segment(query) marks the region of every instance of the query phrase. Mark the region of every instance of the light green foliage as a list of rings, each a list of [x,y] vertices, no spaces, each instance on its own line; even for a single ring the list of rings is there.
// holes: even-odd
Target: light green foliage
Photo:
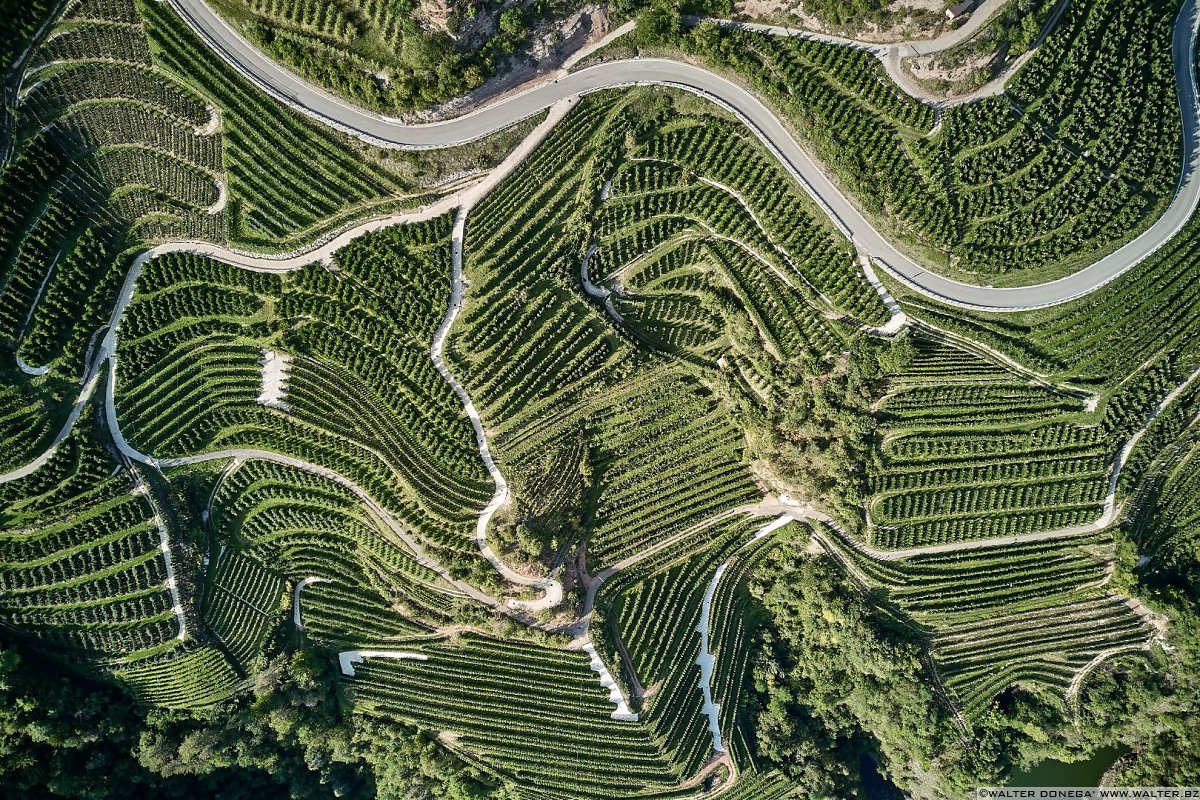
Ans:
[[[881,336],[890,314],[835,227],[755,137],[718,108],[683,92],[637,88],[586,95],[507,179],[468,211],[463,249],[466,302],[451,327],[444,358],[482,416],[483,435],[511,490],[485,533],[500,559],[565,584],[564,604],[533,617],[505,601],[542,592],[508,585],[478,549],[475,523],[495,492],[461,399],[433,365],[429,347],[451,300],[451,216],[375,231],[297,272],[260,274],[188,253],[147,262],[117,332],[114,412],[126,440],[158,465],[116,458],[99,388],[58,450],[32,476],[0,485],[0,718],[7,736],[0,769],[19,791],[115,797],[118,781],[147,795],[531,799],[689,797],[717,786],[735,800],[857,796],[866,762],[914,798],[949,798],[1047,755],[1072,756],[1121,740],[1133,748],[1121,778],[1165,783],[1194,775],[1197,386],[1146,422],[1197,364],[1193,228],[1111,287],[1064,306],[1011,316],[963,313],[896,289],[915,323],[899,336]],[[365,215],[428,203],[440,182],[493,164],[521,131],[443,154],[383,152],[279,107],[208,50],[165,3],[86,0],[68,3],[55,35],[34,48],[0,183],[0,380],[1,471],[43,454],[97,362],[97,344],[134,253],[156,239],[201,239],[257,248],[290,248]],[[1177,133],[1166,44],[1170,3],[1071,3],[1057,31],[1003,96],[938,114],[892,87],[869,52],[681,24],[680,14],[720,11],[719,3],[655,4],[639,19],[635,39],[658,52],[681,42],[764,90],[849,191],[899,239],[947,257],[949,268],[995,272],[1061,269],[1113,246],[1148,222],[1173,187]],[[223,8],[267,49],[311,78],[379,107],[419,106],[474,85],[549,7],[470,7],[499,32],[480,59],[458,54],[407,5],[369,0],[229,0]],[[712,692],[726,755],[714,759],[699,687],[701,601],[711,584]],[[793,506],[785,494],[833,515],[842,525],[752,534]],[[640,719],[622,720],[578,638],[585,630]],[[1095,532],[1112,482],[1128,527]],[[52,663],[41,691],[8,640]],[[349,649],[399,651],[425,659],[368,655],[342,675],[336,655]],[[88,693],[60,678],[65,668],[110,682]],[[1118,481],[1111,480],[1117,452],[1144,430]],[[603,571],[589,630],[576,616]],[[928,548],[893,560],[871,556],[871,548]],[[287,363],[279,381],[264,375],[266,352]],[[455,6],[451,29],[472,13]]]
[[[191,255],[168,256],[148,264],[122,327],[117,384],[119,420],[130,443],[162,458],[241,448],[272,450],[334,469],[355,482],[436,546],[458,554],[473,546],[466,537],[474,517],[490,495],[489,481],[475,453],[472,432],[448,386],[434,369],[427,352],[449,290],[448,217],[363,237],[338,255],[338,277],[316,265],[285,277],[251,273]],[[289,358],[286,409],[261,405],[263,351],[275,348]]]
[[[526,29],[520,9],[514,7],[507,9],[500,14],[499,27],[506,34],[513,37],[521,37],[526,33]]]
[[[1180,142],[1170,44],[1174,14],[1172,2],[1145,1],[1070,4],[1052,35],[1011,84],[1007,95],[950,108],[935,133],[932,109],[899,92],[870,53],[799,39],[727,31],[701,51],[718,65],[737,70],[774,101],[861,204],[895,236],[942,265],[974,275],[1012,274],[1015,281],[1063,274],[1122,243],[1155,218],[1175,190]],[[683,39],[685,46],[701,46],[698,40]]]
[[[678,7],[666,0],[656,0],[638,15],[634,34],[635,40],[639,46],[649,46],[668,42],[678,35],[682,27]]]

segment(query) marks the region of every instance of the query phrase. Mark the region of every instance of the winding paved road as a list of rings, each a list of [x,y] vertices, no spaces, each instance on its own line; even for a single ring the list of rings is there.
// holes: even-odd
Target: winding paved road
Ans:
[[[913,78],[903,65],[905,59],[934,54],[956,47],[974,36],[1005,4],[1005,0],[985,0],[962,26],[934,39],[905,41],[892,43],[867,43],[793,27],[716,18],[685,17],[685,21],[698,23],[707,19],[722,27],[776,36],[795,37],[861,49],[872,53],[879,59],[889,77],[906,93],[936,108],[944,108],[1002,94],[1008,82],[1037,51],[1067,6],[1068,0],[1058,0],[1034,44],[1025,52],[1002,68],[1001,73],[970,93],[950,98],[932,93]]]
[[[932,273],[902,255],[874,229],[799,146],[769,109],[741,87],[698,67],[661,59],[610,62],[569,74],[459,118],[425,125],[411,125],[358,110],[313,88],[275,64],[235,33],[201,0],[170,0],[189,23],[228,61],[274,95],[310,115],[367,140],[394,147],[433,148],[476,139],[551,107],[551,115],[483,182],[425,208],[354,226],[307,253],[263,257],[194,242],[167,243],[142,253],[131,266],[101,346],[84,379],[76,406],[50,448],[31,464],[0,476],[0,483],[25,476],[45,463],[73,426],[108,365],[105,410],[116,445],[124,455],[154,466],[171,466],[224,458],[269,460],[321,475],[351,490],[412,549],[415,558],[465,594],[490,606],[528,612],[553,608],[562,601],[562,584],[552,578],[534,580],[513,571],[488,548],[485,533],[490,516],[506,499],[507,487],[489,452],[481,421],[464,389],[441,361],[441,347],[463,301],[462,240],[467,213],[477,200],[504,178],[561,118],[581,94],[616,86],[642,84],[672,85],[705,96],[734,112],[770,149],[859,249],[867,275],[872,278],[871,261],[925,294],[959,306],[1011,311],[1057,304],[1093,291],[1139,263],[1179,231],[1194,211],[1200,196],[1200,163],[1197,158],[1197,93],[1193,65],[1198,0],[1185,0],[1171,41],[1184,128],[1184,161],[1179,188],[1169,208],[1151,228],[1117,252],[1064,279],[1042,285],[1010,289],[970,286]],[[475,430],[479,451],[496,483],[496,493],[478,522],[477,541],[485,557],[510,581],[544,591],[537,601],[501,601],[453,578],[444,566],[425,556],[420,544],[362,489],[340,474],[321,466],[262,450],[230,450],[162,460],[138,452],[122,438],[115,414],[115,365],[118,327],[144,263],[167,252],[201,252],[248,269],[271,271],[296,269],[376,227],[428,218],[458,208],[454,234],[454,287],[451,303],[430,354],[436,366],[459,396]],[[770,505],[779,516],[758,531],[757,539],[795,519],[826,521],[852,544],[875,558],[894,559],[919,553],[1005,544],[1003,539],[883,552],[855,542],[820,512],[787,501]],[[1108,526],[1116,514],[1115,489],[1121,467],[1151,422],[1200,375],[1199,369],[1160,403],[1115,459],[1102,518],[1090,526],[1012,538],[1012,542],[1071,535]],[[707,618],[715,590],[729,561],[724,562],[714,576],[705,597],[701,627],[701,684],[716,751],[723,752],[712,694]],[[425,654],[396,651],[347,651],[339,654],[342,671],[349,676],[365,657],[426,660]],[[617,707],[613,718],[636,719],[590,644],[587,651]],[[181,637],[188,635],[173,572],[166,529],[159,528]],[[586,636],[588,617],[600,584],[625,562],[598,575],[588,588],[582,630]],[[301,630],[300,594],[305,585],[326,580],[309,576],[294,586],[293,623]],[[1116,649],[1101,654],[1072,681],[1069,698],[1091,667]],[[652,548],[635,556],[639,561],[657,550]]]
[[[927,296],[961,307],[998,311],[1017,311],[1060,304],[1094,291],[1134,267],[1179,232],[1200,202],[1200,148],[1197,138],[1199,110],[1194,65],[1199,0],[1185,0],[1176,20],[1171,46],[1183,126],[1183,162],[1179,187],[1167,210],[1150,228],[1120,249],[1070,276],[1043,284],[1014,288],[996,288],[962,283],[937,274],[900,253],[833,184],[793,138],[773,112],[745,89],[701,67],[664,59],[638,59],[607,62],[553,79],[460,117],[428,124],[411,124],[358,109],[314,87],[277,64],[230,27],[204,0],[169,0],[191,27],[225,60],[270,94],[308,115],[365,140],[385,146],[411,149],[444,147],[474,140],[518,122],[569,98],[612,87],[645,84],[672,86],[704,96],[732,111],[760,138],[863,254],[898,279]]]

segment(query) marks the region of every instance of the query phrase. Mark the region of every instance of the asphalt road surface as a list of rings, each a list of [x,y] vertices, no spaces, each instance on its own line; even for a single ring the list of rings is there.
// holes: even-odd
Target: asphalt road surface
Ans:
[[[188,23],[220,56],[273,96],[315,118],[374,143],[397,148],[438,148],[475,140],[534,115],[562,99],[612,87],[645,84],[679,87],[707,97],[732,110],[760,137],[855,245],[893,276],[926,295],[957,306],[998,311],[1015,311],[1055,305],[1083,296],[1117,278],[1157,250],[1183,227],[1200,201],[1196,78],[1193,70],[1198,0],[1187,0],[1180,11],[1173,31],[1172,52],[1183,123],[1183,160],[1179,187],[1168,208],[1150,228],[1115,252],[1066,277],[1047,283],[1015,288],[998,288],[966,284],[941,276],[906,257],[881,235],[830,181],[766,106],[743,88],[705,69],[667,59],[639,59],[608,62],[562,76],[459,117],[435,123],[409,124],[356,108],[314,87],[276,63],[230,27],[204,0],[169,0]]]

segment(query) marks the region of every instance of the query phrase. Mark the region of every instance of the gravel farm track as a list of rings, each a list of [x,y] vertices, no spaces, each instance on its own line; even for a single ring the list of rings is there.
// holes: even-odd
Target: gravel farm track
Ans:
[[[906,257],[877,231],[801,147],[771,110],[747,90],[706,69],[667,59],[628,59],[602,63],[573,72],[561,71],[526,89],[464,115],[439,122],[413,125],[358,109],[306,83],[270,59],[231,28],[204,0],[167,0],[216,54],[274,97],[302,113],[372,143],[402,149],[446,147],[478,139],[549,109],[549,115],[482,181],[419,209],[358,223],[300,251],[275,256],[249,253],[203,242],[169,242],[152,247],[134,259],[101,341],[80,383],[79,399],[50,448],[35,460],[0,477],[0,483],[24,477],[45,463],[68,435],[100,382],[111,435],[122,455],[154,468],[230,458],[271,460],[327,477],[350,489],[415,551],[419,560],[460,591],[489,606],[523,619],[562,604],[564,587],[554,576],[534,580],[513,570],[488,548],[486,530],[491,514],[508,500],[508,487],[490,455],[482,424],[469,396],[441,359],[442,347],[462,304],[467,286],[461,273],[464,232],[469,209],[508,176],[585,94],[609,88],[636,85],[668,85],[700,95],[731,111],[759,138],[855,246],[869,277],[873,265],[928,296],[959,307],[996,311],[1017,311],[1060,304],[1095,291],[1140,263],[1179,232],[1200,203],[1200,109],[1194,69],[1199,0],[1185,0],[1174,25],[1172,51],[1182,122],[1182,164],[1177,191],[1165,211],[1145,232],[1111,254],[1060,280],[1016,288],[995,288],[958,282],[937,274]],[[449,307],[429,352],[440,373],[456,392],[474,428],[479,452],[497,488],[478,522],[476,538],[482,554],[509,582],[542,593],[533,600],[496,598],[451,577],[443,566],[433,561],[362,489],[327,468],[264,451],[221,451],[163,460],[139,452],[125,441],[117,424],[115,382],[119,327],[142,269],[150,260],[170,252],[194,252],[249,270],[279,272],[299,269],[326,259],[356,237],[384,227],[430,219],[456,211],[452,240],[452,289]],[[813,509],[771,498],[750,513],[776,516],[760,533],[764,535],[793,519],[824,522],[847,542],[874,558],[887,559],[1003,544],[1002,539],[971,541],[892,552],[878,551],[842,533],[833,521]],[[1119,515],[1115,486],[1123,464],[1152,420],[1200,375],[1199,370],[1163,399],[1151,417],[1114,459],[1103,516],[1089,525],[1013,538],[1011,543],[1074,536],[1109,526]],[[589,642],[588,619],[600,583],[616,571],[653,554],[647,550],[593,577],[583,617],[568,628],[581,648]],[[365,657],[422,658],[416,654],[379,651],[343,652],[343,670],[353,675],[353,664]],[[921,45],[923,53],[957,44],[964,36],[957,32]],[[300,593],[304,586],[321,580],[314,575],[294,587],[293,622],[301,630]],[[1072,684],[1074,692],[1093,663]],[[852,43],[876,51],[879,45]]]
[[[933,273],[904,257],[877,232],[806,154],[771,111],[746,90],[703,68],[665,59],[632,59],[602,63],[573,73],[564,73],[460,117],[427,124],[409,124],[355,108],[308,84],[274,62],[237,33],[202,0],[168,0],[184,19],[226,61],[270,94],[303,113],[376,144],[404,149],[445,147],[483,137],[549,108],[549,114],[504,160],[477,183],[424,207],[358,223],[297,251],[281,254],[251,253],[203,242],[183,241],[158,244],[135,258],[108,323],[106,334],[81,383],[78,401],[50,447],[32,462],[0,476],[0,484],[26,476],[46,462],[70,432],[108,365],[105,410],[116,446],[124,456],[151,466],[168,466],[127,444],[116,421],[114,381],[119,327],[143,267],[153,259],[170,252],[194,252],[251,271],[286,272],[331,259],[333,253],[361,235],[393,225],[418,222],[454,211],[452,297],[430,354],[472,418],[480,454],[496,482],[497,492],[480,518],[476,537],[483,555],[511,583],[541,590],[538,600],[500,600],[454,580],[451,584],[482,602],[521,617],[556,607],[564,597],[561,583],[553,578],[531,579],[509,568],[487,545],[485,530],[492,513],[507,500],[507,487],[492,461],[481,423],[464,388],[440,361],[445,337],[463,303],[465,286],[461,267],[466,216],[477,202],[513,172],[584,94],[611,87],[658,84],[682,88],[708,98],[734,112],[768,147],[856,246],[870,278],[872,262],[929,296],[963,307],[1013,311],[1058,304],[1096,290],[1152,254],[1187,222],[1200,199],[1200,144],[1197,140],[1200,107],[1192,65],[1200,0],[1186,0],[1176,19],[1172,47],[1183,126],[1184,159],[1179,187],[1168,209],[1148,230],[1113,254],[1063,279],[1039,285],[1004,289],[958,283]],[[1131,448],[1150,423],[1197,375],[1193,375],[1168,396],[1114,460],[1104,514],[1091,524],[1016,537],[1012,542],[1070,537],[1109,526],[1118,515],[1114,486]],[[848,543],[875,558],[890,559],[1004,543],[994,539],[915,548],[904,551],[879,551],[843,533]],[[186,464],[229,457],[266,457],[325,475],[331,471],[292,458],[256,452],[206,453],[172,460]],[[958,44],[963,40],[963,29],[920,44],[926,53]],[[833,520],[810,510],[780,509],[798,519]],[[844,41],[878,51],[881,58],[895,48]],[[627,23],[599,45],[633,29]],[[366,493],[354,485],[357,494],[374,507]],[[420,559],[441,573],[445,567]],[[781,29],[780,35],[799,35],[795,30]],[[588,603],[580,626],[585,634]],[[389,523],[391,517],[376,506],[376,511]]]

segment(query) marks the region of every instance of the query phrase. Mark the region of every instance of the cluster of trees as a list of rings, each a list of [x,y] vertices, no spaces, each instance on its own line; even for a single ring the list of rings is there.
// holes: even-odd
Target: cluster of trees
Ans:
[[[335,694],[333,667],[327,654],[304,650],[276,656],[257,677],[252,691],[234,702],[195,712],[148,711],[132,704],[122,691],[109,685],[92,684],[28,653],[13,642],[0,641],[0,772],[6,790],[17,796],[53,795],[94,800],[135,796],[147,798],[223,797],[364,798],[478,800],[502,797],[501,790],[422,735],[397,725],[343,713]]]
[[[816,362],[812,357],[793,358],[779,372],[781,382],[780,401],[772,406],[761,430],[761,438],[750,439],[760,455],[768,459],[783,482],[803,487],[806,496],[835,510],[843,520],[864,522],[863,510],[868,492],[868,467],[875,451],[876,422],[869,410],[871,399],[880,395],[886,376],[904,370],[915,355],[915,347],[906,334],[883,344],[860,336],[851,340],[835,365]]]
[[[544,0],[511,6],[500,11],[495,3],[451,3],[444,31],[441,26],[422,22],[417,2],[357,4],[352,20],[335,5],[302,1],[287,9],[247,2],[247,9],[253,16],[244,31],[274,57],[292,67],[307,78],[368,107],[386,111],[411,110],[443,102],[478,87],[507,60],[529,45],[531,29],[536,23],[559,11]],[[311,24],[330,5],[340,12],[323,25]],[[475,19],[494,14],[494,26]]]
[[[966,66],[965,75],[952,80],[941,78],[922,78],[916,79],[934,90],[949,94],[964,94],[980,87],[998,75],[1001,70],[1032,47],[1055,4],[1046,0],[1017,0],[1006,5],[976,34],[962,44],[923,59],[938,68],[950,71]]]
[[[1200,720],[1196,698],[1200,697],[1200,615],[1196,614],[1195,581],[1191,591],[1193,597],[1186,606],[1172,607],[1176,656],[1166,663],[1146,663],[1136,660],[1117,663],[1090,679],[1084,712],[1092,723],[1098,725],[1128,723],[1129,729],[1122,737],[1134,750],[1115,764],[1110,777],[1115,784],[1127,786],[1200,786]]]
[[[1143,444],[1163,456],[1167,466],[1160,474],[1150,470],[1129,536],[1119,538],[1117,581],[1123,591],[1143,597],[1149,605],[1170,617],[1170,654],[1155,647],[1148,662],[1137,659],[1119,660],[1096,672],[1081,695],[1081,714],[1100,730],[1113,730],[1131,750],[1113,769],[1113,779],[1120,785],[1200,786],[1200,624],[1200,528],[1195,524],[1199,482],[1194,466],[1196,433],[1185,430],[1165,445]],[[1134,566],[1140,556],[1150,557],[1139,567]],[[1185,399],[1176,403],[1194,406]]]
[[[768,613],[771,625],[754,674],[761,704],[756,721],[759,753],[778,765],[802,786],[809,798],[859,797],[859,765],[864,756],[878,760],[883,774],[916,797],[965,796],[977,776],[998,777],[1000,763],[995,748],[966,748],[952,714],[937,700],[921,660],[921,645],[915,634],[881,612],[846,584],[842,570],[830,559],[800,555],[792,547],[780,547],[756,571],[751,589]]]
[[[1195,712],[1200,690],[1200,586],[1194,579],[1196,558],[1190,560],[1191,571],[1132,569],[1136,554],[1132,541],[1122,537],[1115,583],[1123,593],[1139,594],[1171,616],[1172,653],[1156,648],[1110,659],[1091,675],[1079,694],[1077,711],[1067,707],[1059,694],[1019,684],[1007,688],[981,716],[973,719],[968,736],[935,693],[925,662],[921,634],[894,611],[849,583],[841,566],[829,558],[804,554],[795,546],[776,548],[754,573],[750,589],[770,621],[755,667],[755,722],[759,754],[782,769],[814,798],[861,796],[861,783],[875,777],[863,764],[875,763],[884,777],[915,799],[964,796],[971,786],[1003,784],[1012,770],[1022,769],[1047,757],[1070,761],[1099,747],[1118,745],[1130,751],[1109,770],[1104,783],[1125,786],[1185,786],[1200,783],[1200,722]]]
[[[449,36],[426,33],[414,24],[414,31],[393,55],[394,63],[376,63],[340,46],[328,43],[316,37],[287,35],[267,21],[256,21],[248,30],[249,35],[274,57],[294,68],[307,78],[370,108],[389,110],[418,108],[449,99],[479,86],[494,69],[494,58],[457,52]],[[491,50],[503,51],[503,47],[495,46]]]

